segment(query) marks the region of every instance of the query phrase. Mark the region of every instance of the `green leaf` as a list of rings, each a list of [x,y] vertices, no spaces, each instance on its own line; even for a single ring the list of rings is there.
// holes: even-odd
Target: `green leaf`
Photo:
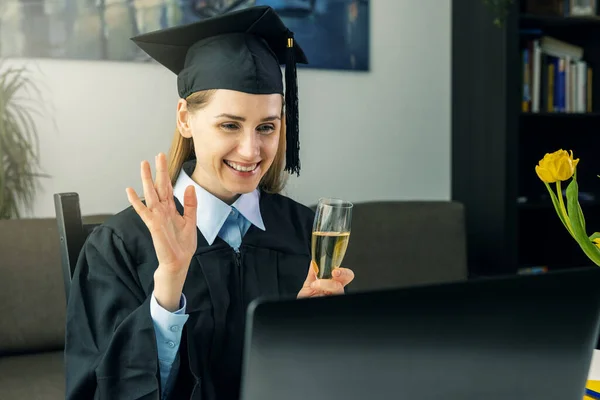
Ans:
[[[0,219],[13,218],[20,218],[23,210],[32,210],[40,179],[48,176],[39,170],[39,142],[38,131],[34,117],[40,115],[44,106],[42,94],[29,75],[28,68],[11,66],[0,59]]]
[[[595,238],[596,239],[600,238],[600,232],[596,232],[590,236],[589,238],[592,242]]]
[[[574,177],[566,190],[568,215],[575,239],[589,259],[597,265],[600,266],[600,249],[593,244],[585,231],[585,227],[583,219],[583,214],[578,199],[578,183]]]

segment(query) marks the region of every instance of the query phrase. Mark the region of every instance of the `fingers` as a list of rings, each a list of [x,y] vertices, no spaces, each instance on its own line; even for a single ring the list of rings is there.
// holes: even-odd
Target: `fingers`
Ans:
[[[333,272],[333,279],[318,279],[317,275],[316,264],[312,261],[311,261],[307,277],[301,290],[298,295],[298,298],[309,297],[318,297],[343,294],[345,294],[344,287],[354,279],[354,274],[352,270],[344,268],[336,268]]]
[[[158,196],[155,189],[151,171],[150,164],[146,161],[141,162],[141,176],[143,187],[144,196],[148,207],[151,208],[159,202]]]
[[[313,282],[317,280],[317,278],[316,271],[317,267],[314,261],[311,261],[307,275],[304,285],[304,286],[308,286]]]
[[[352,270],[345,268],[343,268],[339,267],[341,268],[336,268],[332,273],[333,276],[332,279],[339,282],[344,286],[348,285],[354,278],[354,274]]]
[[[312,282],[308,283],[309,279],[308,277],[307,280],[308,286],[316,292],[314,296],[319,295],[344,294],[344,287],[354,279],[354,274],[352,270],[344,268],[337,268],[333,271],[333,275],[332,279],[317,279],[314,269],[312,267],[309,277],[311,273],[314,278]]]
[[[167,161],[164,153],[160,153],[155,157],[156,173],[156,184],[155,182],[156,191],[161,202],[162,201],[169,200],[171,196],[172,191],[172,187],[168,173]]]
[[[126,191],[128,200],[133,207],[134,209],[144,222],[146,222],[145,218],[146,216],[147,209],[146,207],[140,199],[134,189],[130,188],[126,188]]]
[[[344,286],[338,281],[331,279],[320,279],[312,282],[310,286],[312,289],[325,294],[337,294],[344,293]]]
[[[196,192],[194,186],[190,185],[186,189],[184,193],[184,217],[188,219],[191,223],[196,224],[197,218],[197,201]]]

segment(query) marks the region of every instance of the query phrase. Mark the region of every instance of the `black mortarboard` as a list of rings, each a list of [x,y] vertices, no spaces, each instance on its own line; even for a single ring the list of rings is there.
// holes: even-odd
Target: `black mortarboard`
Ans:
[[[142,34],[131,39],[151,57],[176,74],[179,97],[184,98],[195,92],[210,89],[228,89],[254,94],[270,94],[277,93],[285,95],[286,123],[286,171],[299,174],[300,166],[299,155],[298,98],[297,90],[296,63],[308,63],[304,52],[295,41],[292,33],[270,6],[256,6],[228,13],[189,24]],[[280,64],[286,64],[284,91]]]

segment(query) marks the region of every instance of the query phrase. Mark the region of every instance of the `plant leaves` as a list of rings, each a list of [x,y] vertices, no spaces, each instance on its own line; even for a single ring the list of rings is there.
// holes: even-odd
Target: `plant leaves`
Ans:
[[[40,179],[49,176],[39,171],[39,141],[37,128],[33,115],[39,115],[40,107],[36,107],[36,101],[42,101],[41,93],[28,75],[28,70],[24,67],[8,67],[0,59],[0,219],[20,218],[22,214],[21,208],[31,211]]]
[[[600,266],[600,248],[596,247],[590,240],[585,230],[583,216],[578,199],[578,183],[574,176],[566,191],[568,215],[575,239],[589,259],[597,265]]]
[[[579,216],[581,219],[581,221],[584,231],[586,230],[586,223],[583,212],[580,205],[578,196],[577,198],[577,202],[576,203]],[[575,169],[572,179],[575,180],[577,180],[577,170]],[[578,192],[578,184],[577,186],[577,194]]]

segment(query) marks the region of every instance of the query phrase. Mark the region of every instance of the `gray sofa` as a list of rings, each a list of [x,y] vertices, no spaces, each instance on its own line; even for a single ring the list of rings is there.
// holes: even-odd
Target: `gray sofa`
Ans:
[[[63,359],[66,302],[62,277],[57,224],[54,218],[38,219],[0,220],[0,400],[46,400],[65,399],[64,382]],[[104,220],[107,215],[84,216],[85,223],[96,223]]]
[[[46,219],[12,220],[0,220],[0,315],[2,316],[0,326],[0,399],[7,400],[19,399],[44,400],[64,399],[63,349],[64,343],[65,309],[66,303],[60,265],[59,245],[56,220]]]
[[[0,220],[0,400],[47,400],[64,399],[63,348],[66,304],[60,262],[59,243],[56,220],[50,219]],[[355,291],[466,279],[466,251],[462,205],[448,202],[371,202],[355,204],[352,232],[344,266],[353,269],[357,276],[350,290]],[[98,223],[107,216],[84,217],[84,223]]]

